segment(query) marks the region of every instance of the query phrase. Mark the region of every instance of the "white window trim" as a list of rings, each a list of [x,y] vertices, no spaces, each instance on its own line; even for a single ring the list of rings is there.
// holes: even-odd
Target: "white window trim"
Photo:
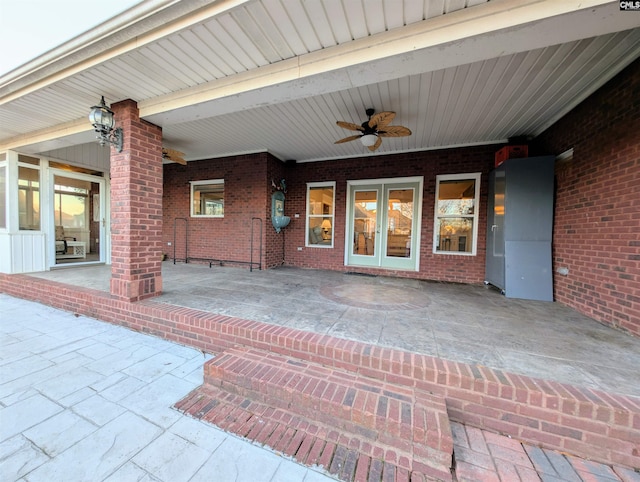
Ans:
[[[336,181],[326,181],[324,182],[307,182],[305,211],[305,247],[325,249],[334,247],[335,219],[335,207],[336,185]],[[331,239],[331,243],[326,245],[312,244],[309,243],[309,223],[311,216],[309,211],[310,203],[310,192],[311,188],[317,188],[320,187],[331,187],[333,192],[332,207],[332,211],[330,215],[332,219]],[[327,217],[328,215],[321,214],[323,215],[314,215],[314,217]]]
[[[194,214],[194,186],[212,184],[222,184],[224,187],[224,179],[212,179],[210,180],[190,181],[190,217],[199,219],[202,218],[224,218],[224,214],[220,215],[216,215]]]
[[[477,252],[478,229],[480,205],[479,206],[480,194],[480,188],[481,172],[469,173],[441,175],[436,175],[436,190],[434,202],[434,216],[432,248],[434,254],[468,256],[476,256]],[[439,227],[438,203],[440,184],[442,181],[461,180],[466,179],[475,179],[474,215],[462,216],[465,217],[473,218],[472,248],[472,252],[448,251],[437,250],[437,246]]]

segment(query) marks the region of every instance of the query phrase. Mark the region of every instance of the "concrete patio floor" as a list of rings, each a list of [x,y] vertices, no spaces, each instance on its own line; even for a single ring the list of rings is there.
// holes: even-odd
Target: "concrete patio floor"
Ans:
[[[557,303],[510,299],[487,287],[359,275],[320,270],[307,270],[288,267],[250,271],[244,268],[177,263],[163,262],[163,293],[154,301],[335,336],[472,364],[476,364],[533,377],[548,379],[624,395],[640,396],[640,339],[602,325],[587,317]],[[99,265],[58,269],[31,275],[68,284],[109,292],[110,266]]]

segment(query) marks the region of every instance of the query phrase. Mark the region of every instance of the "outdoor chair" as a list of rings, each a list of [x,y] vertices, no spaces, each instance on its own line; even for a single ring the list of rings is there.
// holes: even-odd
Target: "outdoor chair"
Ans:
[[[68,246],[67,245],[67,241],[76,241],[76,237],[69,237],[65,236],[64,230],[64,226],[56,226],[55,235],[55,251],[56,255],[60,254],[61,255],[66,254]]]

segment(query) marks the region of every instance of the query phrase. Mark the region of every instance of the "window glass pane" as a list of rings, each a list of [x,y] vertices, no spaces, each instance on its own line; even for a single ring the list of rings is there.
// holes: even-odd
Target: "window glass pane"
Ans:
[[[40,230],[40,205],[39,182],[39,170],[24,167],[20,165],[18,174],[19,194],[19,230]]]
[[[440,251],[461,252],[471,253],[472,249],[472,240],[474,219],[470,217],[443,217],[438,219],[438,231],[439,237],[438,248]]]
[[[192,184],[192,195],[193,199],[192,216],[224,216],[224,182],[216,182],[209,184]]]
[[[318,245],[327,244],[331,244],[332,238],[332,232],[333,226],[332,219],[328,217],[324,218],[320,217],[321,218],[311,218],[309,222],[310,229],[309,230],[309,244],[314,244]]]
[[[435,213],[434,240],[433,252],[467,254],[476,255],[478,212],[480,173],[437,176],[437,197]]]
[[[6,173],[7,169],[6,166],[0,166],[0,228],[6,228],[6,210],[7,202],[6,195],[7,197],[6,186]]]
[[[333,242],[334,208],[334,186],[310,186],[308,189],[308,196],[309,204],[307,207],[309,231],[308,229],[307,245],[320,246],[332,246]]]
[[[466,179],[464,180],[459,180],[441,181],[439,185],[438,212],[439,215],[470,215],[474,214],[475,206],[475,179]]]
[[[18,157],[18,161],[22,163],[26,163],[38,166],[40,165],[40,159],[20,154],[19,153]]]
[[[310,202],[309,211],[309,215],[328,215],[333,213],[333,187],[311,187],[309,190],[309,198]]]
[[[104,177],[104,172],[98,171],[92,169],[80,167],[54,161],[49,161],[49,167],[59,169],[70,172],[74,172],[88,174],[94,176]]]

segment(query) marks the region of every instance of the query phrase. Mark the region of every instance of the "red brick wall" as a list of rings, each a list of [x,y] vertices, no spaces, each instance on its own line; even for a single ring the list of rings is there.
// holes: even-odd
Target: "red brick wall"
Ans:
[[[555,274],[554,291],[556,300],[602,322],[640,335],[640,60],[636,60],[633,64],[536,139],[535,148],[541,151],[559,154],[570,148],[574,149],[573,159],[557,163],[556,172],[557,184],[553,252],[554,272],[559,268],[569,268],[568,276]]]
[[[487,146],[429,151],[322,162],[298,164],[288,170],[289,187],[287,208],[290,213],[299,213],[300,217],[292,220],[287,230],[285,264],[308,268],[319,268],[435,280],[470,283],[479,283],[484,280],[485,266],[486,212],[488,174],[494,165],[495,153],[500,146]],[[347,180],[405,177],[406,176],[424,176],[424,183],[419,272],[347,267],[344,266],[345,220],[347,188]],[[480,198],[477,256],[442,255],[433,253],[433,231],[436,175],[482,172]],[[336,181],[336,198],[333,248],[305,248],[306,182]],[[304,247],[298,252],[297,247]]]
[[[147,122],[140,120],[137,105],[133,100],[125,100],[112,106],[119,127],[123,129],[123,149],[120,153],[111,147],[111,255],[112,265],[111,294],[116,297],[131,300],[138,300],[157,295],[162,291],[161,258],[162,210],[163,206],[162,175],[162,133],[160,128]]]
[[[174,225],[175,229],[175,258],[182,261],[186,256],[193,258],[223,260],[229,263],[237,262],[248,263],[251,258],[251,231],[253,223],[254,231],[253,260],[258,264],[262,250],[264,267],[274,266],[278,251],[281,265],[282,247],[277,246],[278,238],[271,224],[269,211],[271,200],[270,174],[279,174],[277,164],[284,165],[266,153],[188,162],[187,166],[167,163],[164,167],[164,183],[163,250],[172,259],[174,255]],[[191,218],[190,213],[190,181],[208,180],[223,179],[225,183],[224,218]],[[263,242],[260,247],[260,223],[251,219],[255,217],[262,220]],[[186,235],[188,235],[188,252],[185,252]]]
[[[188,219],[188,257],[242,261],[249,261],[251,218],[258,217],[263,220],[263,267],[268,268],[284,264],[307,268],[339,270],[456,282],[479,283],[484,280],[486,223],[487,174],[493,166],[496,146],[475,147],[311,163],[283,163],[267,153],[191,162],[186,166],[167,164],[164,171],[164,250],[173,258],[173,247],[166,244],[173,241],[174,219],[182,217]],[[344,267],[344,239],[347,180],[403,177],[405,176],[424,176],[424,185],[421,242],[421,267],[420,272]],[[433,255],[432,248],[436,175],[482,172],[477,256]],[[334,248],[305,248],[306,182],[336,181],[336,208]],[[196,219],[189,217],[190,180],[225,179],[225,217]],[[286,179],[285,214],[291,218],[291,223],[278,234],[271,224],[271,194],[277,190],[271,187],[272,179],[278,186],[281,179]],[[176,259],[184,258],[184,223],[178,220],[176,242]],[[259,245],[259,233],[256,226],[254,246]],[[254,259],[258,259],[259,253],[254,247]]]

